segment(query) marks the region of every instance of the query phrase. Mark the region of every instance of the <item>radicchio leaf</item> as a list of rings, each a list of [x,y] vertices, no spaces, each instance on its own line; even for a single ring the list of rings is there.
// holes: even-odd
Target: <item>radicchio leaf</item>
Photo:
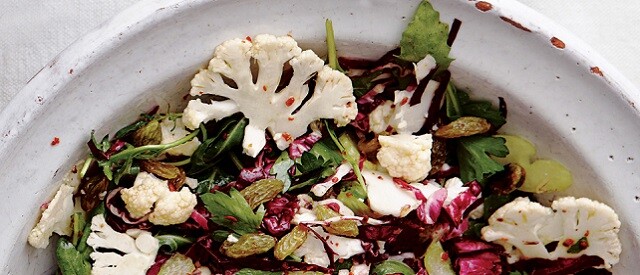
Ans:
[[[456,226],[460,224],[464,219],[465,212],[478,198],[481,192],[481,187],[476,181],[472,181],[467,185],[468,189],[460,194],[452,200],[449,204],[444,207],[445,212],[448,214],[452,221]]]
[[[435,224],[435,223],[440,215],[442,209],[448,193],[445,188],[441,188],[430,196],[427,201],[423,202],[417,209],[416,212],[419,219],[424,223],[428,225]]]
[[[262,221],[262,227],[268,231],[272,236],[281,236],[288,232],[291,227],[291,221],[298,210],[299,206],[296,200],[287,194],[283,195],[285,196],[275,198],[264,205],[266,210],[265,215]]]
[[[289,156],[292,159],[296,159],[302,156],[303,152],[308,152],[313,146],[317,142],[322,138],[322,134],[314,130],[313,132],[298,138],[293,141],[288,148]]]

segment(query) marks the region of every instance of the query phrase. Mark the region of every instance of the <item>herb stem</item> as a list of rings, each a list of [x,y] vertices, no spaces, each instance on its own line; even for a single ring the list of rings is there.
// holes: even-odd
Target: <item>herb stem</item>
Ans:
[[[93,158],[91,154],[89,154],[82,167],[79,173],[79,175],[80,179],[84,178],[84,177],[86,174],[93,161]]]
[[[332,23],[331,19],[326,19],[325,23],[326,31],[326,39],[328,54],[328,58],[329,66],[333,69],[338,70],[342,72],[344,72],[344,71],[339,65],[337,55],[337,51]]]
[[[170,162],[166,163],[174,166],[183,166],[189,164],[191,162],[191,158],[187,158],[185,159],[180,161],[174,162]]]
[[[233,152],[229,151],[228,154],[236,168],[240,171],[245,168],[244,167],[243,164],[237,155]]]
[[[119,160],[128,158],[133,156],[134,158],[138,154],[146,152],[154,152],[154,151],[158,154],[164,151],[169,149],[180,145],[189,141],[195,137],[199,132],[199,128],[188,135],[184,137],[173,142],[167,144],[153,145],[148,145],[127,149],[114,155],[110,157],[109,161],[113,163]]]

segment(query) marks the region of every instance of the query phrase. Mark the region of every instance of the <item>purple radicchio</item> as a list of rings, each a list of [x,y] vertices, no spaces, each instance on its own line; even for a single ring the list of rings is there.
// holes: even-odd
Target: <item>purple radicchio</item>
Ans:
[[[454,268],[458,274],[464,275],[481,274],[485,274],[489,275],[496,274],[502,274],[505,270],[506,263],[504,255],[504,249],[498,245],[470,238],[462,237],[449,240],[444,244],[453,260]]]
[[[265,204],[266,211],[262,223],[262,227],[268,231],[271,234],[275,236],[282,236],[290,229],[292,220],[299,207],[297,200],[293,197],[287,194],[283,195],[285,196],[275,198]]]
[[[306,135],[300,137],[294,140],[290,145],[288,149],[288,154],[291,159],[296,159],[301,157],[304,152],[308,152],[313,146],[317,142],[322,138],[322,134],[318,131],[313,131]]]

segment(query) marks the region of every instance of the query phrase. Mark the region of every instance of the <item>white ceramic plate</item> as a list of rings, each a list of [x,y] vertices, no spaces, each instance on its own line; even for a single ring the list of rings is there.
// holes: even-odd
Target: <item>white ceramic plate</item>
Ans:
[[[70,167],[87,153],[84,146],[93,128],[99,136],[114,131],[136,118],[139,113],[165,100],[179,102],[188,89],[190,77],[211,57],[213,48],[224,40],[262,33],[290,34],[304,45],[322,51],[324,46],[324,18],[332,18],[341,55],[375,57],[396,45],[419,0],[398,2],[390,0],[332,1],[303,0],[299,1],[157,0],[142,1],[70,46],[34,77],[0,115],[0,180],[3,190],[0,200],[0,215],[4,218],[0,230],[0,265],[3,274],[52,274],[54,267],[52,250],[36,250],[26,245],[26,238],[38,215],[38,207],[58,188],[55,184]],[[640,167],[635,162],[640,160],[640,119],[635,104],[640,101],[639,92],[601,57],[563,29],[515,1],[501,0],[473,1],[465,0],[432,0],[446,23],[457,17],[464,22],[451,53],[456,59],[451,68],[454,80],[459,85],[487,98],[504,97],[509,107],[508,123],[503,132],[519,134],[534,141],[543,157],[554,157],[568,166],[575,176],[575,185],[565,193],[600,200],[615,208],[622,222],[623,255],[614,272],[628,274],[640,269],[636,254],[640,245],[638,211],[640,207]],[[58,145],[50,146],[54,137],[61,139]]]

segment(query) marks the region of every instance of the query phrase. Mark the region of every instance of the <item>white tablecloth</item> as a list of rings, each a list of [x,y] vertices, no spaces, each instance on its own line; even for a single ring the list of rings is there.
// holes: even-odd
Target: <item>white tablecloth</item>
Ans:
[[[138,0],[0,0],[0,110],[18,92],[35,73],[71,43],[117,13]],[[637,14],[640,9],[640,1],[626,0],[520,0],[525,4],[546,15],[575,33],[593,47],[616,67],[637,86],[640,85],[640,18]]]

